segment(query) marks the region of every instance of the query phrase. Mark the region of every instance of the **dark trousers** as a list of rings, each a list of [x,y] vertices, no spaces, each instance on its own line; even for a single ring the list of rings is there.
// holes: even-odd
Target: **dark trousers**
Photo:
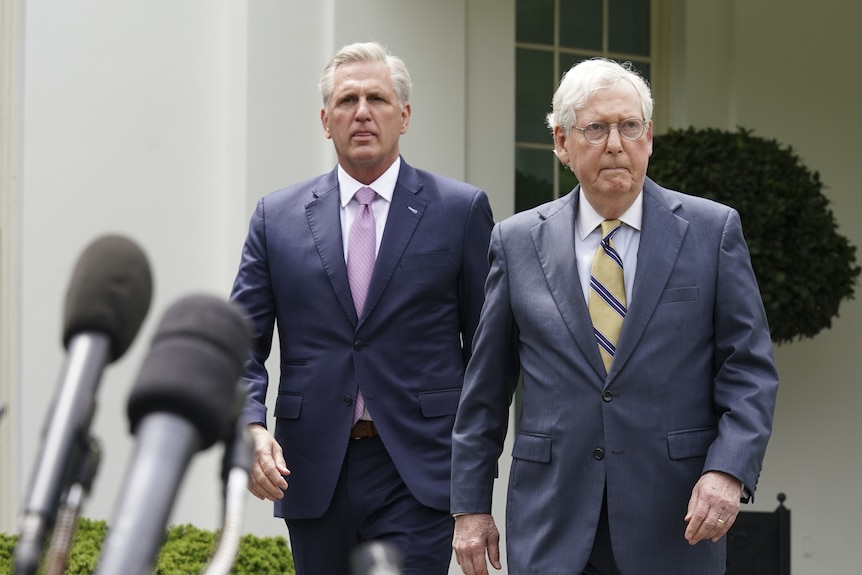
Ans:
[[[621,575],[614,560],[610,537],[607,504],[607,495],[605,491],[595,540],[591,554],[583,575]]]
[[[399,549],[403,558],[402,575],[447,575],[451,558],[454,521],[449,513],[424,506],[415,499],[404,483],[379,437],[365,439],[351,440],[331,505],[323,517],[318,519],[286,520],[290,538],[297,575],[350,575],[350,554],[358,544],[369,541],[385,541]]]

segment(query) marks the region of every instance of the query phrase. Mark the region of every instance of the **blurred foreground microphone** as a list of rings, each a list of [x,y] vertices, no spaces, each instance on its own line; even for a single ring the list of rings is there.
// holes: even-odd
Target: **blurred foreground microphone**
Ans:
[[[147,257],[136,244],[120,236],[105,236],[91,243],[81,255],[74,270],[65,298],[63,341],[68,352],[43,432],[43,442],[31,477],[29,493],[22,512],[21,531],[15,551],[15,574],[32,574],[37,570],[46,533],[53,528],[62,492],[75,480],[82,457],[89,445],[89,429],[95,409],[95,394],[104,367],[122,356],[131,345],[148,311],[152,292],[152,280]]]
[[[128,401],[128,412],[132,432],[138,439],[109,528],[96,574],[101,575],[139,575],[150,572],[165,535],[167,521],[184,472],[195,452],[233,435],[237,393],[242,367],[249,351],[250,337],[245,319],[234,305],[211,296],[196,295],[183,298],[168,308],[156,332]]]
[[[362,544],[355,548],[351,554],[351,575],[401,575],[402,557],[400,551],[391,543],[380,541],[371,541]]]

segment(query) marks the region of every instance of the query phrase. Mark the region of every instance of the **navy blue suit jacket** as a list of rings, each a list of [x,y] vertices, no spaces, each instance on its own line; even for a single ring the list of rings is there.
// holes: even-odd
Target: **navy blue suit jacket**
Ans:
[[[347,448],[357,384],[362,391],[380,436],[408,488],[422,504],[442,510],[449,510],[451,434],[466,367],[483,300],[483,288],[488,269],[487,248],[493,220],[486,192],[467,184],[410,167],[403,159],[362,317],[357,317],[350,291],[344,257],[336,170],[262,197],[252,217],[231,299],[244,307],[252,323],[255,343],[245,370],[250,397],[242,416],[250,423],[267,424],[265,402],[268,378],[264,363],[271,351],[274,326],[278,330],[280,362],[274,436],[282,447],[290,474],[284,499],[275,503],[275,515],[293,519],[321,517],[331,500]]]

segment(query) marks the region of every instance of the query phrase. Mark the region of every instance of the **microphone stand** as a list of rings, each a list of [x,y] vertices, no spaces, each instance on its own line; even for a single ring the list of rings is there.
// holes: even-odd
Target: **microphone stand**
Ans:
[[[46,557],[44,575],[61,575],[65,572],[83,502],[90,491],[101,459],[101,450],[98,442],[93,437],[89,437],[77,467],[76,479],[69,487],[62,498],[50,544]]]
[[[226,445],[222,468],[222,476],[224,483],[224,512],[222,528],[216,548],[205,570],[203,575],[228,575],[237,555],[242,534],[242,521],[253,454],[253,442],[246,424],[238,417],[235,426],[234,436]]]
[[[248,485],[249,473],[245,470],[237,468],[230,470],[225,490],[225,499],[223,524],[216,548],[205,570],[203,575],[227,575],[230,571],[237,555],[242,534],[242,521],[246,491]]]

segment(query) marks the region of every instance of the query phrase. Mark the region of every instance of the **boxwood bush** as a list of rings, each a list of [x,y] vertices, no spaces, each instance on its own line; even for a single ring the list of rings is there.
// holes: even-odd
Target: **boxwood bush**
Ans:
[[[157,575],[198,575],[204,571],[216,546],[217,536],[216,532],[199,529],[190,524],[171,526],[166,533],[166,540],[157,559],[153,573]],[[243,536],[231,573],[255,575],[295,574],[291,553],[286,539],[282,537],[259,537],[247,534]],[[105,521],[83,518],[79,522],[65,573],[69,575],[88,575],[94,573],[101,553],[101,546],[108,529]],[[14,547],[17,540],[17,535],[0,534],[0,575],[13,574]]]

